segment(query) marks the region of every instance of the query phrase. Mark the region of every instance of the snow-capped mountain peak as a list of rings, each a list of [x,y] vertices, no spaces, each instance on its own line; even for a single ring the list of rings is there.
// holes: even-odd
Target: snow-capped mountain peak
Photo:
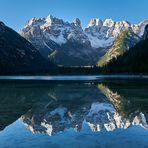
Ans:
[[[96,61],[99,55],[96,50],[97,49],[92,49],[90,42],[87,35],[85,33],[81,26],[81,21],[77,18],[72,22],[66,22],[63,20],[50,15],[45,18],[34,18],[27,22],[23,29],[20,30],[20,34],[31,42],[40,52],[44,57],[54,59],[59,56],[63,59],[59,60],[59,58],[57,58],[56,64],[65,65],[65,61],[67,60],[67,57],[69,57],[69,62],[67,63],[66,61],[66,64],[71,65],[71,63],[78,65],[86,65],[95,64]],[[66,56],[65,59],[62,57]]]
[[[66,22],[65,22],[61,19],[56,18],[51,15],[50,15],[45,18],[33,18],[27,22],[24,28],[20,30],[21,35],[22,35],[27,38],[31,41],[35,39],[36,39],[36,37],[40,38],[42,40],[49,40],[49,39],[55,42],[60,45],[63,44],[65,44],[71,37],[75,38],[78,42],[79,41],[84,37],[87,41],[87,38],[83,31],[83,30],[81,27],[81,22],[77,17],[72,23]],[[77,40],[79,38],[80,40]],[[78,37],[79,36],[81,37]]]
[[[111,19],[105,19],[104,23],[103,21],[103,26],[112,27],[114,26],[115,22]]]
[[[81,21],[77,18],[71,23],[63,21],[62,19],[59,19],[51,15],[50,15],[45,18],[33,18],[27,22],[24,28],[20,31],[21,35],[25,36],[26,38],[30,40],[34,39],[38,37],[52,40],[58,44],[60,44],[58,45],[64,44],[69,41],[69,40],[74,41],[81,43],[86,43],[90,42],[92,47],[95,48],[104,47],[102,48],[107,48],[112,45],[114,41],[121,32],[125,30],[132,30],[132,31],[140,36],[142,36],[144,31],[145,25],[148,24],[148,20],[146,20],[138,24],[132,24],[127,21],[122,21],[116,22],[113,20],[109,18],[110,19],[105,19],[104,21],[98,18],[94,18],[90,20],[86,29],[84,31],[81,26]]]
[[[52,24],[53,18],[55,18],[51,15],[49,15],[46,17],[46,21],[51,24]]]
[[[107,48],[111,47],[118,36],[122,31],[127,30],[133,31],[136,34],[141,37],[143,35],[144,29],[146,24],[148,24],[148,20],[145,20],[144,22],[137,24],[132,24],[125,20],[117,22],[111,19],[105,19],[104,21],[100,20],[98,21],[100,22],[99,25],[95,22],[97,22],[97,19],[92,19],[89,23],[87,28],[85,29],[85,33],[88,37],[91,43],[91,46],[94,48],[99,48],[99,47],[103,48]]]
[[[101,19],[97,18],[93,18],[93,20],[92,18],[88,24],[87,28],[94,26],[102,27],[101,26],[103,25],[103,21]]]

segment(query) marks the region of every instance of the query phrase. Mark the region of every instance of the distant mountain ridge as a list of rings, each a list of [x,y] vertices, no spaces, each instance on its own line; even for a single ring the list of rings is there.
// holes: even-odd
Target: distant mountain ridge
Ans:
[[[81,26],[81,22],[77,17],[72,23],[66,22],[50,15],[45,18],[33,18],[27,22],[25,26],[20,30],[20,34],[32,43],[40,52],[43,56],[50,59],[54,62],[59,65],[70,66],[78,66],[95,65],[99,58],[104,55],[107,51],[113,44],[116,39],[120,34],[123,30],[128,30],[132,31],[139,36],[142,36],[145,25],[148,24],[148,19],[138,24],[132,24],[126,21],[115,22],[111,19],[107,19],[103,21],[100,19],[92,19],[89,23],[87,28],[83,30]]]
[[[146,20],[138,24],[131,24],[130,22],[126,21],[121,21],[117,22],[111,19],[105,19],[104,21],[96,18],[97,19],[91,19],[89,23],[87,28],[85,30],[86,34],[91,42],[91,45],[95,48],[103,47],[106,48],[112,46],[117,37],[121,34],[120,33],[126,30],[129,30],[133,32],[140,37],[143,35],[145,25],[148,24],[148,20]]]

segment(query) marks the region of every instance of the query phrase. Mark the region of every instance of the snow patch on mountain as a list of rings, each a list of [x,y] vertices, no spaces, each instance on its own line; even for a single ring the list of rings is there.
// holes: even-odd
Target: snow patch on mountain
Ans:
[[[113,37],[106,39],[100,39],[96,37],[94,37],[90,35],[88,35],[88,37],[91,43],[91,46],[94,48],[104,47],[108,47],[112,45],[115,40],[115,38]]]

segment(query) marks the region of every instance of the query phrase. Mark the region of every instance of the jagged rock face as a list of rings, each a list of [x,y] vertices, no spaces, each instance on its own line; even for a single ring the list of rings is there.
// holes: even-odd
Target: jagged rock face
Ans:
[[[32,44],[22,37],[17,33],[10,28],[6,26],[5,25],[4,23],[0,22],[0,72],[1,74],[5,73],[9,73],[26,72],[32,72],[37,70],[37,71],[50,69],[53,65],[53,64],[43,58],[41,54],[38,51],[38,50],[34,48]]]
[[[45,18],[33,18],[27,22],[23,29],[20,30],[20,34],[31,42],[40,52],[44,57],[49,58],[59,65],[72,66],[94,65],[102,55],[104,55],[109,48],[111,47],[118,36],[123,30],[131,30],[136,34],[140,36],[143,34],[143,28],[148,22],[147,20],[139,24],[131,24],[125,21],[116,22],[111,19],[102,20],[100,19],[92,19],[84,31],[81,26],[81,22],[77,17],[72,23],[66,22],[61,19],[56,18],[51,15]]]
[[[32,18],[31,21],[30,19],[22,30],[20,30],[20,34],[25,37],[32,41],[36,40],[36,38],[43,42],[41,43],[44,44],[49,41],[47,40],[51,40],[60,45],[67,43],[69,41],[74,41],[72,40],[85,44],[83,43],[89,44],[89,41],[86,35],[85,35],[81,26],[81,23],[79,19],[75,19],[72,23],[65,22],[61,19],[56,18],[50,15],[51,16],[49,16],[45,18]]]
[[[91,19],[88,25],[88,28],[94,26],[102,27],[103,23],[104,22],[100,19]]]
[[[145,30],[143,36],[143,38],[144,40],[148,39],[148,25],[146,25]]]
[[[39,19],[35,18],[31,19],[20,32],[20,34],[31,42],[32,42],[35,47],[41,52],[41,54],[48,58],[48,56],[56,63],[62,65],[68,65],[66,66],[73,65],[88,65],[95,64],[95,59],[97,59],[97,54],[93,54],[98,52],[97,51],[91,48],[91,46],[87,36],[85,35],[81,26],[81,23],[79,19],[75,19],[72,23],[65,22],[52,16],[48,16],[47,18],[43,18]],[[64,60],[67,59],[66,61]]]
[[[116,22],[111,19],[107,19],[104,21],[103,21],[100,19],[92,19],[89,23],[87,28],[85,29],[85,33],[88,37],[91,43],[91,46],[95,48],[97,48],[101,47],[106,48],[111,47],[113,43],[121,32],[125,30],[129,30],[132,31],[139,36],[142,36],[145,25],[148,24],[148,22],[147,20],[139,24],[132,24],[126,21],[124,21]]]

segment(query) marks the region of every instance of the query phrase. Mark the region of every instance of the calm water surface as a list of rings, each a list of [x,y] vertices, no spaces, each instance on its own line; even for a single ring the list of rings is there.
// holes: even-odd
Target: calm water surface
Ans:
[[[0,148],[43,148],[47,147],[54,148],[122,148],[148,148],[148,80],[107,80],[103,79],[95,82],[62,82],[40,81],[7,81],[0,81]]]

